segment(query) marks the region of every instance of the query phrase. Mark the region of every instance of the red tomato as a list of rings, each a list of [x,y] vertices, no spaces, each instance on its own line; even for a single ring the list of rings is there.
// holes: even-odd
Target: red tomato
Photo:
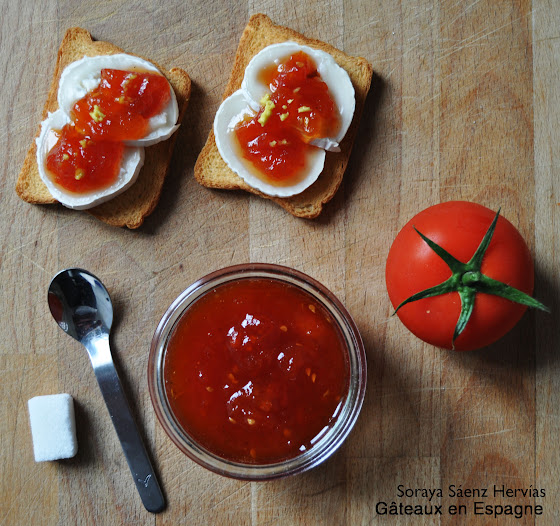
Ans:
[[[467,263],[476,251],[495,216],[495,212],[478,204],[459,201],[453,201],[433,206],[419,213],[401,229],[390,249],[386,266],[386,282],[389,296],[394,308],[413,294],[439,284],[448,279],[453,274],[446,263],[427,245],[414,228],[443,248],[461,262]],[[439,347],[458,350],[472,350],[491,344],[507,333],[521,318],[527,307],[498,296],[477,292],[472,314],[464,330],[456,339],[453,347],[452,340],[461,309],[461,301],[458,292],[450,292],[434,297],[421,299],[407,304],[398,310],[397,315],[410,331],[426,342]],[[490,243],[482,261],[481,270],[482,274],[516,288],[530,295],[533,291],[534,279],[533,262],[527,245],[515,227],[500,215]]]

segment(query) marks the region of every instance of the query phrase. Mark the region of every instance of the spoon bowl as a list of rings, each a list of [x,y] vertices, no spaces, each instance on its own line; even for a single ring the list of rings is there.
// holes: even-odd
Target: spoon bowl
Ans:
[[[52,279],[48,291],[48,302],[51,313],[57,323],[67,334],[81,343],[87,350],[100,388],[142,501],[147,510],[155,513],[163,510],[165,506],[164,498],[146,450],[134,421],[119,378],[112,359],[109,343],[109,335],[113,319],[113,309],[109,294],[100,280],[88,271],[77,268],[69,268],[60,272]]]
[[[48,293],[48,302],[51,313],[60,327],[69,335],[80,342],[92,331],[99,330],[108,334],[111,328],[113,319],[113,312],[111,300],[108,292],[100,280],[88,272],[81,269],[67,269],[58,273],[51,282]]]

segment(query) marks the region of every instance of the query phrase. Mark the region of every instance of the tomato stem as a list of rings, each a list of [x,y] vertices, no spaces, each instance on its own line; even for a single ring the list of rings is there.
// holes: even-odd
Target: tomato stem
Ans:
[[[413,227],[414,229],[435,253],[445,262],[452,272],[452,276],[440,284],[414,294],[400,303],[394,311],[393,316],[401,307],[411,302],[452,292],[458,292],[461,300],[461,311],[453,334],[452,343],[453,348],[456,339],[465,329],[474,309],[476,294],[481,293],[496,295],[517,303],[549,312],[551,311],[540,302],[527,294],[513,287],[484,275],[481,271],[482,261],[492,239],[501,209],[499,209],[472,258],[466,263],[461,262],[440,246]]]
[[[462,275],[461,280],[462,284],[466,285],[467,286],[473,286],[479,283],[480,283],[482,275],[481,272],[477,271],[467,271]]]

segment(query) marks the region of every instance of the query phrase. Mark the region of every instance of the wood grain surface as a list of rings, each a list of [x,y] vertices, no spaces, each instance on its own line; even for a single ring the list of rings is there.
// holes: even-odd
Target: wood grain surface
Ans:
[[[20,3],[0,0],[0,168],[2,173],[0,251],[1,331],[0,360],[0,524],[5,525],[222,525],[527,524],[545,526],[560,524],[560,293],[557,273],[560,266],[560,77],[560,3],[555,0],[478,1],[378,0],[147,1],[53,0]],[[185,458],[166,436],[155,417],[148,394],[146,373],[149,344],[157,323],[173,299],[192,282],[213,269],[252,260],[292,266],[321,281],[343,301],[361,330],[368,357],[368,389],[360,420],[340,451],[323,465],[306,474],[264,483],[240,482],[212,474]],[[275,21],[369,60],[376,73],[342,188],[317,221],[297,220],[272,203],[244,193],[212,191],[199,186],[193,179],[193,165],[210,129],[228,77],[239,37],[251,13],[264,12]],[[54,206],[33,206],[19,200],[14,191],[15,180],[39,122],[62,35],[70,26],[86,27],[94,36],[165,65],[183,67],[193,79],[193,92],[158,208],[138,231],[111,228],[86,214]],[[414,338],[391,313],[384,282],[384,264],[391,242],[401,226],[426,206],[453,199],[471,200],[501,211],[523,234],[536,260],[536,296],[552,309],[551,315],[529,312],[503,340],[479,352],[455,353],[436,349]],[[46,291],[51,278],[60,268],[85,267],[103,279],[114,300],[113,355],[158,471],[169,507],[156,517],[143,509],[85,352],[56,326],[47,308]],[[75,398],[79,451],[75,459],[49,463],[34,463],[27,409],[29,397],[67,391]],[[442,506],[442,516],[380,516],[378,502]],[[499,518],[474,513],[475,500],[493,506],[542,505],[542,514]],[[494,496],[493,487],[544,489],[546,497]],[[489,490],[486,498],[450,496],[449,486]],[[442,489],[442,497],[399,496],[399,488]],[[464,504],[469,513],[453,517],[448,507]]]

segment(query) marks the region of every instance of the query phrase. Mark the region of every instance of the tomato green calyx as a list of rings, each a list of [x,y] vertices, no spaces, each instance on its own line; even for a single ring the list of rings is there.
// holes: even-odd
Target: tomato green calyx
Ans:
[[[483,293],[502,297],[511,301],[548,312],[550,312],[548,308],[538,301],[527,294],[513,287],[484,275],[481,271],[482,262],[494,233],[500,211],[499,209],[484,236],[479,246],[470,260],[466,263],[461,262],[440,246],[428,238],[414,227],[413,228],[428,245],[447,265],[453,274],[447,280],[437,285],[414,294],[398,305],[393,314],[394,316],[401,307],[411,302],[452,292],[458,292],[461,302],[461,311],[453,334],[452,343],[453,348],[456,339],[464,330],[473,312],[476,294]]]

